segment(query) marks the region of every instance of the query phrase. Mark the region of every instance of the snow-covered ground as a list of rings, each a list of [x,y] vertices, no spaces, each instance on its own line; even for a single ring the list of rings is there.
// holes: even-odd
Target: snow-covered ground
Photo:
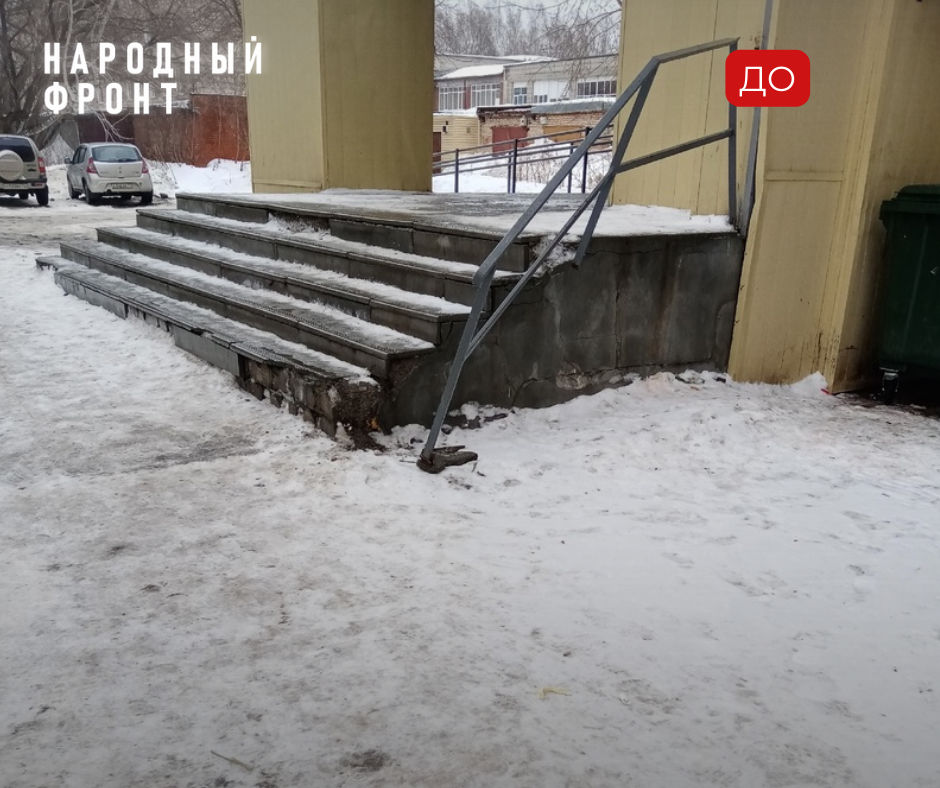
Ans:
[[[196,167],[189,165],[176,163],[164,164],[157,163],[153,167],[155,187],[159,184],[165,192],[171,195],[180,192],[219,193],[233,194],[252,193],[251,167],[249,162],[237,162],[225,160],[215,160],[206,167]]]
[[[315,434],[299,420],[246,396],[224,375],[175,349],[165,334],[64,296],[32,260],[61,237],[91,234],[92,226],[133,219],[133,212],[66,202],[41,210],[0,202],[0,774],[3,788],[308,788],[315,786],[746,788],[936,788],[940,779],[940,421],[824,395],[818,377],[795,387],[738,385],[715,376],[660,376],[554,408],[520,412],[447,437],[481,453],[478,463],[427,477],[413,465],[423,431],[409,427],[388,438],[386,453],[355,452]]]
[[[461,193],[507,193],[507,179],[505,175],[501,176],[473,172],[471,173],[461,173],[457,185]],[[446,174],[433,177],[433,192],[438,193],[455,193],[455,176]],[[529,193],[536,194],[542,191],[545,184],[522,181],[518,181],[517,186],[517,193]]]

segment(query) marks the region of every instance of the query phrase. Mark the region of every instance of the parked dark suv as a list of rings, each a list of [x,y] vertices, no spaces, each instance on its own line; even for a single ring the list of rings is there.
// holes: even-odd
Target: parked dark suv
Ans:
[[[16,196],[25,201],[31,194],[35,196],[39,205],[44,206],[50,202],[45,163],[33,141],[29,137],[8,135],[0,135],[0,195]]]

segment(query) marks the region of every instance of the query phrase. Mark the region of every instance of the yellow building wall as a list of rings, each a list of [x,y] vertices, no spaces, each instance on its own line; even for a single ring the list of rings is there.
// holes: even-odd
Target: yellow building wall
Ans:
[[[845,306],[844,288],[851,277],[861,200],[874,123],[890,15],[883,0],[779,0],[771,38],[774,49],[803,49],[810,57],[813,78],[811,99],[802,107],[765,110],[758,173],[758,199],[749,233],[729,369],[736,378],[776,383],[791,382],[821,370],[832,388],[840,388],[830,366],[839,342]]]
[[[940,77],[940,54],[932,44],[940,33],[940,6],[903,0],[831,0],[823,5],[809,0],[780,0],[773,36],[774,47],[805,49],[813,67],[813,96],[804,108],[769,110],[762,140],[762,153],[758,177],[759,195],[748,243],[729,370],[738,379],[788,383],[816,371],[822,372],[833,392],[855,389],[873,382],[877,374],[877,342],[883,262],[884,232],[878,217],[881,202],[909,183],[940,181],[940,153],[934,132],[940,122],[940,95],[930,88]]]
[[[723,38],[740,37],[739,49],[758,47],[762,31],[765,0],[626,0],[623,4],[622,39],[618,83],[624,90],[654,55]],[[632,158],[724,129],[728,123],[728,108],[724,88],[724,62],[728,49],[661,66],[626,157]],[[611,200],[618,204],[654,204],[686,208],[701,214],[724,214],[728,213],[727,168],[728,143],[723,141],[620,176],[615,182]],[[743,186],[753,112],[741,109],[738,113],[738,194]],[[619,132],[629,114],[629,105],[618,121]]]
[[[427,120],[433,109],[433,0],[279,0],[276,14],[267,0],[244,0],[245,36],[258,35],[265,57],[262,74],[248,77],[249,122],[255,191],[262,192],[312,191],[333,187],[430,191],[432,136]]]
[[[434,132],[441,132],[441,152],[452,152],[457,149],[462,150],[481,145],[481,123],[476,115],[434,113],[432,125]],[[485,153],[484,150],[477,153]]]
[[[245,0],[243,7],[245,35],[247,39],[255,35],[262,46],[262,73],[249,75],[247,81],[249,135],[254,191],[261,192],[317,191],[324,188],[321,85],[318,49],[319,31],[318,4],[309,0],[279,0],[279,14],[270,13],[270,5],[260,0]]]

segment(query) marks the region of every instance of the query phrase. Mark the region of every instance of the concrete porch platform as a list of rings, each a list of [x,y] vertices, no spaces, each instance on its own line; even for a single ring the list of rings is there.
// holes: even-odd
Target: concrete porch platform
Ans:
[[[245,195],[181,194],[177,197],[183,201],[196,200],[246,209],[246,215],[251,215],[253,208],[315,218],[347,218],[351,220],[380,220],[390,225],[433,230],[458,230],[466,234],[499,241],[536,197],[531,194],[514,194],[465,193],[453,194],[367,190],[334,189],[312,194],[267,194]],[[597,237],[629,236],[723,234],[735,232],[724,216],[694,216],[683,210],[654,206],[619,205],[605,207],[595,233]],[[584,198],[581,194],[556,193],[525,231],[523,238],[539,237],[558,231]],[[587,220],[583,216],[571,231],[571,237],[578,237]]]

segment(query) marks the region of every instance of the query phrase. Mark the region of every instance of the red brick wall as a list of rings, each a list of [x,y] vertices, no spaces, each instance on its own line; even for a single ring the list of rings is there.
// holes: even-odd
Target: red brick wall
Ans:
[[[244,161],[249,160],[247,103],[244,96],[192,95],[190,109],[177,108],[169,115],[159,111],[146,115],[129,115],[115,123],[123,140],[137,145],[145,157],[152,160],[190,164],[201,167],[218,158]],[[109,138],[97,117],[86,116],[78,119],[81,142],[105,141]]]
[[[192,132],[194,137],[192,165],[205,166],[210,160],[218,158],[244,161],[249,159],[247,107],[245,96],[192,95],[192,107],[194,115],[194,126]]]

